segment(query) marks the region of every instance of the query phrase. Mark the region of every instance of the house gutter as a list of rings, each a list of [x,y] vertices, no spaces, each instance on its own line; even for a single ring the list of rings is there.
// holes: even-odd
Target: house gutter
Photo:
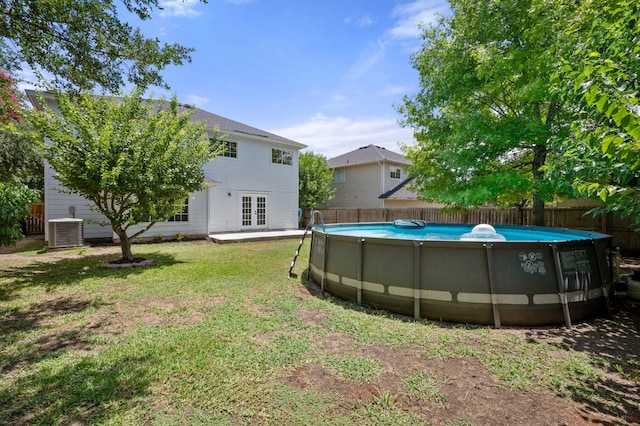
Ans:
[[[385,173],[384,169],[385,161],[378,161],[378,163],[381,167],[381,177],[380,175],[381,183],[381,192],[379,193],[383,194],[386,192],[385,187],[385,181],[384,176],[385,178]],[[384,209],[384,200],[380,198],[380,207]]]

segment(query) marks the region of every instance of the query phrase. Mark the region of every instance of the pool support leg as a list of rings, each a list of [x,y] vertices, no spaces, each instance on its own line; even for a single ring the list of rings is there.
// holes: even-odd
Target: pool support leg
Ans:
[[[328,249],[327,251],[329,237],[325,232],[323,239],[323,245],[324,249],[323,256],[322,273],[321,284],[321,295],[324,296],[324,289],[327,277],[327,266]]]
[[[363,259],[364,245],[365,239],[358,239],[358,257],[357,262],[358,284],[356,298],[356,303],[361,306],[362,302],[363,277]]]
[[[414,245],[414,320],[419,321],[421,317],[420,305],[421,299],[421,249],[424,243],[419,243],[415,242]]]
[[[572,329],[572,325],[569,307],[566,292],[564,288],[564,281],[562,271],[562,266],[559,253],[557,243],[550,244],[551,245],[555,263],[557,286],[558,284],[559,295],[565,321],[565,325],[568,329]]]
[[[498,296],[495,290],[495,272],[494,267],[493,248],[493,244],[487,243],[485,245],[489,278],[489,282],[491,298],[492,308],[494,321],[494,325],[497,329],[501,327],[500,311],[499,310]]]
[[[598,256],[598,249],[596,245],[596,241],[591,241],[594,247],[594,251],[596,255],[596,260],[598,268],[601,281],[601,286],[605,300],[607,310],[607,314],[610,316],[612,312],[610,297],[611,281],[607,281],[605,271],[605,267],[603,264],[604,259],[603,256]]]

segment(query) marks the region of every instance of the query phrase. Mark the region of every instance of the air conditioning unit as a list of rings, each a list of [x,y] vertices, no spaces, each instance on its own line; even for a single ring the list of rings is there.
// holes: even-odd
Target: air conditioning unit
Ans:
[[[58,219],[52,219],[48,221],[48,248],[60,248],[82,246],[83,244],[83,219],[69,218],[62,218]]]

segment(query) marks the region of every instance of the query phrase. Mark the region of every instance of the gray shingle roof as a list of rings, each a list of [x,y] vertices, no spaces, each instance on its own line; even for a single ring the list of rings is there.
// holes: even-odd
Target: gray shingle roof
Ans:
[[[283,137],[227,118],[201,109],[191,105],[181,104],[180,106],[182,111],[189,110],[193,112],[192,121],[204,121],[209,128],[217,127],[222,134],[234,133],[255,136],[267,139],[273,141],[289,145],[299,149],[306,148],[306,145],[300,143]],[[36,91],[29,89],[25,92],[36,109],[43,109],[39,103]],[[164,104],[166,105],[169,101],[159,101],[160,105]],[[45,92],[45,97],[52,98],[49,94]],[[121,97],[114,96],[114,99],[121,99]]]
[[[405,165],[411,165],[412,163],[400,154],[394,152],[378,146],[373,145],[369,145],[332,158],[328,160],[329,167],[332,168],[358,165],[378,162],[383,161]]]
[[[393,188],[386,192],[382,194],[377,198],[382,199],[417,199],[417,194],[414,192],[406,188],[406,185],[414,179],[412,178],[407,178],[401,182]]]
[[[195,107],[187,106],[193,111],[192,120],[197,121],[205,121],[210,128],[217,127],[219,128],[221,133],[237,133],[250,135],[268,139],[285,144],[292,145],[301,149],[306,147],[306,145],[300,143],[283,137],[224,117]]]

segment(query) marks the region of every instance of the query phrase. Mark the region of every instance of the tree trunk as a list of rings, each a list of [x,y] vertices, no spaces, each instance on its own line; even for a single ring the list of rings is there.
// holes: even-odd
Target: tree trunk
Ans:
[[[545,226],[544,213],[544,201],[538,193],[535,193],[533,199],[533,225],[538,226]]]
[[[547,148],[545,145],[537,144],[534,148],[534,157],[532,166],[534,190],[533,199],[533,225],[538,226],[545,226],[544,213],[545,203],[540,193],[539,185],[544,173],[540,169],[544,164],[546,160]]]
[[[122,254],[122,259],[127,260],[133,260],[133,256],[131,250],[131,243],[126,231],[121,229],[117,229],[113,231],[115,231],[119,238]]]

